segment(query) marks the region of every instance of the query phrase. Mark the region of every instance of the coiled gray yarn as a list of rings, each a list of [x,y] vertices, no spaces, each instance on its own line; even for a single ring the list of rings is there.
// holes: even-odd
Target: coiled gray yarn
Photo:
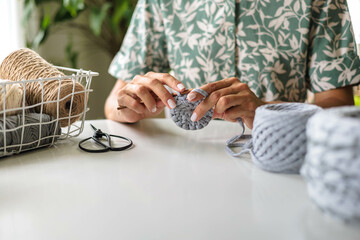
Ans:
[[[6,117],[5,125],[6,125],[4,130],[4,123],[2,118],[0,118],[0,157],[2,156],[14,154],[20,152],[20,144],[22,144],[21,151],[29,150],[38,147],[38,140],[41,139],[40,142],[39,147],[51,145],[54,137],[54,143],[57,139],[57,136],[61,134],[61,129],[59,124],[56,124],[56,121],[50,122],[52,119],[49,115],[43,114],[33,113],[29,113],[25,115],[24,120],[22,114],[10,116]],[[6,148],[4,145],[5,136],[6,134]],[[22,132],[24,129],[22,142],[21,140]],[[41,124],[41,132],[39,132],[40,128]],[[25,127],[18,127],[23,126]]]
[[[330,215],[348,222],[360,222],[360,109],[356,107],[339,107],[325,110],[316,114],[309,119],[307,126],[307,152],[305,162],[300,172],[307,182],[307,187],[309,195],[313,202],[324,212]]]
[[[314,105],[302,103],[281,103],[279,104],[269,104],[260,106],[256,109],[251,140],[244,145],[244,149],[240,153],[235,153],[229,148],[235,146],[234,140],[228,141],[227,151],[234,156],[238,156],[248,151],[251,153],[254,164],[264,170],[272,172],[287,173],[299,173],[302,164],[303,164],[306,152],[306,124],[308,119],[315,113],[322,108]],[[237,139],[241,138],[239,135]]]
[[[196,130],[201,129],[208,125],[212,118],[213,114],[213,109],[211,109],[199,120],[195,122],[191,121],[191,116],[196,107],[203,101],[199,100],[195,102],[188,102],[186,94],[180,94],[174,97],[176,101],[176,107],[170,110],[170,114],[172,119],[176,125],[184,129],[189,130]],[[191,91],[197,92],[201,94],[206,98],[209,94],[207,92],[201,89],[194,89]]]

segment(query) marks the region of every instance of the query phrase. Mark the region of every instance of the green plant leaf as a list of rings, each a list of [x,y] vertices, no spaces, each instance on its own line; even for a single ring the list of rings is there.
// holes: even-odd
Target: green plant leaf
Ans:
[[[71,14],[65,6],[61,5],[57,11],[54,18],[54,23],[58,23],[63,22],[69,20],[75,19],[79,14],[80,12],[84,11],[85,8],[77,11],[77,15],[75,17],[71,15]]]
[[[24,0],[24,5],[22,19],[22,26],[26,26],[26,25],[28,22],[32,13],[35,9],[36,8],[34,0],[26,0],[25,2]]]
[[[68,43],[65,48],[66,58],[67,61],[70,62],[71,67],[73,68],[77,68],[77,64],[79,53],[74,50],[74,47],[72,35],[69,35],[69,38]]]
[[[36,4],[36,5],[40,5],[44,3],[55,2],[59,2],[59,0],[34,0]]]
[[[76,17],[79,11],[83,10],[85,6],[84,1],[85,0],[63,0],[63,5],[70,14],[72,17]]]
[[[48,35],[49,29],[51,25],[51,17],[49,12],[45,13],[43,11],[41,16],[40,23],[40,28],[33,40],[31,46],[32,44],[32,48],[36,48],[42,43],[45,41]]]
[[[355,106],[360,106],[360,96],[356,95],[354,95],[354,98]]]
[[[47,36],[48,30],[40,29],[34,38],[31,45],[31,48],[38,48],[41,43],[45,40]]]
[[[113,15],[109,17],[111,17],[111,23],[112,31],[117,35],[119,35],[119,25],[121,21],[124,17],[125,13],[128,11],[129,7],[129,2],[127,1],[117,1],[117,3],[115,7]]]
[[[113,5],[110,3],[104,3],[100,9],[96,8],[92,8],[91,10],[90,17],[89,21],[90,27],[93,33],[97,36],[99,36],[101,32],[101,27],[103,23],[105,18],[106,18],[108,9]]]
[[[48,29],[51,23],[51,17],[49,13],[48,13],[44,15],[41,21],[41,29],[45,30]]]

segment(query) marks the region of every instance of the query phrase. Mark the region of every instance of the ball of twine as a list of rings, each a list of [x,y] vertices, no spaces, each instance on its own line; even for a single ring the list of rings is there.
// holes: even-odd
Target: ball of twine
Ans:
[[[8,155],[16,154],[28,150],[38,148],[38,142],[40,147],[52,145],[53,139],[55,143],[62,132],[60,126],[53,121],[52,117],[46,114],[28,113],[24,116],[21,114],[10,116],[6,118],[5,123],[0,117],[0,157]],[[6,149],[5,146],[5,134],[6,136]],[[22,146],[21,151],[20,150],[20,145]],[[24,126],[19,128],[18,126]]]
[[[11,111],[6,111],[6,116],[14,115],[18,113],[20,110],[21,105],[22,107],[23,93],[23,89],[21,85],[16,83],[13,83],[9,80],[1,80],[0,78],[0,116],[2,116],[5,111],[3,110],[9,110],[14,109]],[[15,110],[16,108],[20,108],[17,110]],[[5,102],[5,106],[4,108],[4,104]]]
[[[313,202],[325,213],[348,222],[355,222],[360,223],[360,109],[356,107],[338,107],[325,110],[316,114],[309,119],[307,126],[307,152],[304,164],[300,172],[307,182],[307,187],[309,195]]]
[[[299,173],[300,168],[303,163],[306,152],[306,132],[305,134],[307,119],[322,108],[313,105],[302,103],[283,103],[281,104],[272,104],[260,106],[256,110],[253,127],[252,136],[252,148],[251,150],[252,158],[255,164],[262,169],[267,171],[285,173]]]
[[[203,128],[208,125],[208,124],[211,120],[213,115],[213,109],[211,109],[199,120],[195,122],[191,121],[191,116],[196,107],[203,101],[201,100],[194,102],[189,102],[187,99],[187,94],[181,94],[179,95],[174,97],[176,101],[177,104],[175,108],[171,109],[170,110],[170,114],[172,119],[175,123],[178,126],[184,129],[189,130],[198,130]],[[204,95],[206,93],[204,92],[199,92]],[[199,91],[198,89],[194,89],[193,91]],[[207,97],[207,94],[203,97]]]
[[[60,124],[62,128],[74,122],[79,119],[81,114],[84,110],[85,97],[84,88],[81,84],[70,79],[63,80],[53,80],[43,81],[43,88],[38,80],[37,81],[26,83],[25,89],[26,99],[28,105],[43,103],[43,112],[55,118],[60,119]],[[65,75],[35,52],[29,49],[24,48],[13,52],[5,58],[0,66],[0,78],[5,79],[9,79],[13,81],[42,79],[46,78],[61,77],[65,76]],[[36,112],[40,112],[41,106],[37,106],[35,109]],[[57,105],[57,101],[59,104],[59,112]],[[74,100],[71,102],[72,94]],[[73,94],[73,88],[75,94]]]

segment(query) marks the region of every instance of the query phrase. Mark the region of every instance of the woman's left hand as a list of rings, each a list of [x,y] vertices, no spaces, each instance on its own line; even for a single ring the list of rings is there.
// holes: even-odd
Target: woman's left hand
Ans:
[[[214,113],[213,118],[219,118],[227,121],[236,122],[238,118],[241,118],[246,125],[252,130],[256,108],[266,103],[259,99],[249,88],[246,84],[241,82],[238,78],[232,77],[220,81],[207,84],[200,88],[205,91],[210,95],[205,100],[200,103],[194,111],[191,117],[191,121],[197,121],[205,115],[207,111],[214,107]],[[203,96],[195,91],[188,94],[187,99],[191,102],[197,101],[203,98]]]

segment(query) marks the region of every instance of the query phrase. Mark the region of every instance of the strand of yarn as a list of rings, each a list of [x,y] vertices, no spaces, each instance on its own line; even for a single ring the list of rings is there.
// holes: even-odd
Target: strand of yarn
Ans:
[[[195,102],[188,102],[186,94],[179,94],[174,97],[176,101],[176,107],[170,110],[170,114],[172,119],[176,125],[184,129],[189,130],[198,130],[203,128],[208,125],[212,118],[213,114],[213,109],[211,109],[199,120],[195,122],[191,120],[191,116],[196,107],[203,101],[199,100]],[[207,92],[199,88],[195,88],[190,92],[196,92],[204,96],[204,99],[209,96]]]
[[[252,145],[251,135],[245,134],[244,135],[245,129],[245,127],[243,122],[241,118],[239,118],[237,119],[241,129],[241,133],[228,140],[226,143],[226,147],[225,149],[227,153],[234,157],[236,157],[240,156],[245,153],[250,152]],[[239,152],[234,151],[235,148],[241,148],[241,151]],[[245,140],[247,139],[251,139],[245,143],[239,142],[240,141]]]
[[[16,114],[20,111],[23,104],[23,90],[20,84],[14,83],[9,80],[1,80],[0,78],[0,116],[2,116],[6,111],[6,116],[8,116]]]
[[[282,103],[280,104],[270,104],[261,106],[256,109],[251,140],[243,146],[243,150],[234,156],[239,156],[246,152],[250,152],[255,165],[264,170],[272,172],[287,173],[299,173],[302,164],[303,164],[306,152],[306,134],[305,134],[307,119],[322,108],[313,105],[302,103]],[[233,141],[228,147],[236,146]]]
[[[74,122],[79,119],[81,114],[84,110],[85,97],[84,88],[81,84],[70,79],[66,79],[62,80],[55,80],[43,81],[43,88],[39,81],[27,83],[25,88],[26,100],[28,105],[43,103],[43,112],[55,118],[59,117],[61,126],[64,127]],[[35,52],[29,49],[19,49],[6,57],[0,66],[0,78],[5,79],[9,79],[13,81],[31,80],[66,76],[52,65],[45,60]],[[35,108],[35,112],[40,112],[41,107],[39,106]],[[74,89],[73,101],[71,102],[73,90]],[[58,108],[57,103],[59,103],[59,113]]]
[[[22,145],[21,152],[32,149],[37,148],[40,140],[39,147],[42,147],[51,145],[54,139],[55,143],[57,139],[61,133],[61,129],[59,125],[53,120],[51,116],[45,114],[29,113],[24,116],[20,114],[7,117],[5,123],[0,118],[0,157],[9,155],[19,153],[20,149],[20,145]],[[5,137],[6,139],[6,148],[5,145]],[[41,131],[39,130],[41,125]]]
[[[356,107],[338,107],[325,110],[316,114],[309,119],[306,132],[307,136],[307,152],[304,164],[301,170],[301,174],[305,178],[309,195],[313,202],[325,213],[347,222],[355,223],[360,223],[360,109]]]

